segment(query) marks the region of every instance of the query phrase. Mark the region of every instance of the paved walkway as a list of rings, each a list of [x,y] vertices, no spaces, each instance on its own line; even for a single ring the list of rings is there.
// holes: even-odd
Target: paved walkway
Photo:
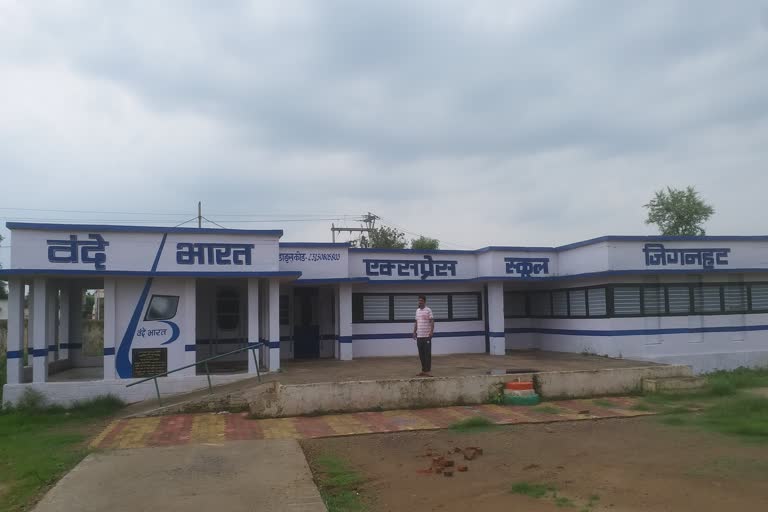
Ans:
[[[90,445],[98,449],[118,449],[180,445],[194,443],[213,443],[230,440],[276,439],[298,439],[405,431],[442,429],[466,418],[482,416],[497,424],[541,423],[647,415],[650,412],[633,409],[638,400],[634,398],[607,398],[550,402],[535,407],[486,405],[449,407],[428,409],[354,413],[313,417],[303,417],[251,420],[244,414],[196,414],[123,419],[112,422]]]
[[[326,512],[301,448],[295,440],[225,442],[217,445],[205,444],[92,453],[54,486],[35,508],[34,512],[187,512],[199,511],[254,512]]]

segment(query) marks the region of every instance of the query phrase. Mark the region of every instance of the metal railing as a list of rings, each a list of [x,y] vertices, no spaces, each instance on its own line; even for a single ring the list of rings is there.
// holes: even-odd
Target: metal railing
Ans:
[[[261,382],[258,357],[255,351],[266,345],[262,342],[258,342],[226,353],[204,359],[200,361],[152,376],[126,385],[126,387],[130,387],[150,381],[154,380],[155,387],[159,404],[162,405],[162,402],[157,379],[191,367],[195,367],[199,365],[204,365],[207,378],[209,393],[212,394],[213,390],[211,381],[211,377],[208,362],[215,360],[245,351],[252,351],[258,382]]]

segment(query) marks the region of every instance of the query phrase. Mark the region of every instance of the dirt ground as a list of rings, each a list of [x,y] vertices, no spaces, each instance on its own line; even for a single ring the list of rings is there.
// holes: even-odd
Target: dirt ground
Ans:
[[[317,457],[326,454],[340,457],[366,479],[359,490],[372,512],[433,511],[447,512],[486,511],[514,511],[537,512],[572,510],[581,511],[683,512],[694,511],[762,512],[768,509],[768,444],[749,443],[723,435],[665,425],[656,417],[501,427],[490,432],[458,433],[447,431],[414,432],[309,440],[301,442],[314,471]],[[432,464],[432,458],[425,456],[430,450],[444,454],[454,447],[481,446],[484,454],[469,462],[455,455],[456,464],[466,464],[469,471],[448,477],[423,471]],[[569,500],[567,509],[557,505],[553,497],[536,498],[509,492],[512,486],[520,481],[556,487],[558,497]]]

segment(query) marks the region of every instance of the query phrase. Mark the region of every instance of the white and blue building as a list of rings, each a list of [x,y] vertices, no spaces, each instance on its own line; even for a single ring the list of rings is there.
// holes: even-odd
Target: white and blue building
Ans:
[[[159,370],[171,370],[258,343],[258,364],[267,371],[278,371],[283,360],[417,355],[411,335],[418,294],[425,294],[437,320],[433,354],[480,353],[499,355],[518,348],[596,354],[665,363],[690,364],[696,372],[768,364],[768,236],[658,237],[608,236],[559,247],[488,247],[476,250],[404,250],[360,249],[333,243],[281,243],[282,231],[14,223],[6,224],[11,232],[11,265],[0,274],[9,283],[6,399],[15,400],[26,387],[33,387],[59,402],[112,392],[133,401],[155,393],[152,385],[126,388],[126,382]],[[104,290],[103,354],[84,354],[81,308],[84,290]],[[256,371],[256,360],[243,351],[209,364],[217,383],[246,377]],[[206,385],[201,369],[191,366],[161,381],[163,392],[180,392]],[[29,348],[23,347],[25,290],[29,290]],[[88,375],[87,380],[72,380],[65,375]]]

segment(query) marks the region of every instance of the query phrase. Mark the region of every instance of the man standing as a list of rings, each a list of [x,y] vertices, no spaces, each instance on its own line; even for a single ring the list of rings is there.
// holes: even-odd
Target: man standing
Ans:
[[[426,298],[423,294],[418,297],[418,308],[416,311],[413,335],[414,339],[416,339],[422,371],[418,376],[431,377],[431,342],[434,331],[434,320],[432,312],[430,308],[426,306]]]

